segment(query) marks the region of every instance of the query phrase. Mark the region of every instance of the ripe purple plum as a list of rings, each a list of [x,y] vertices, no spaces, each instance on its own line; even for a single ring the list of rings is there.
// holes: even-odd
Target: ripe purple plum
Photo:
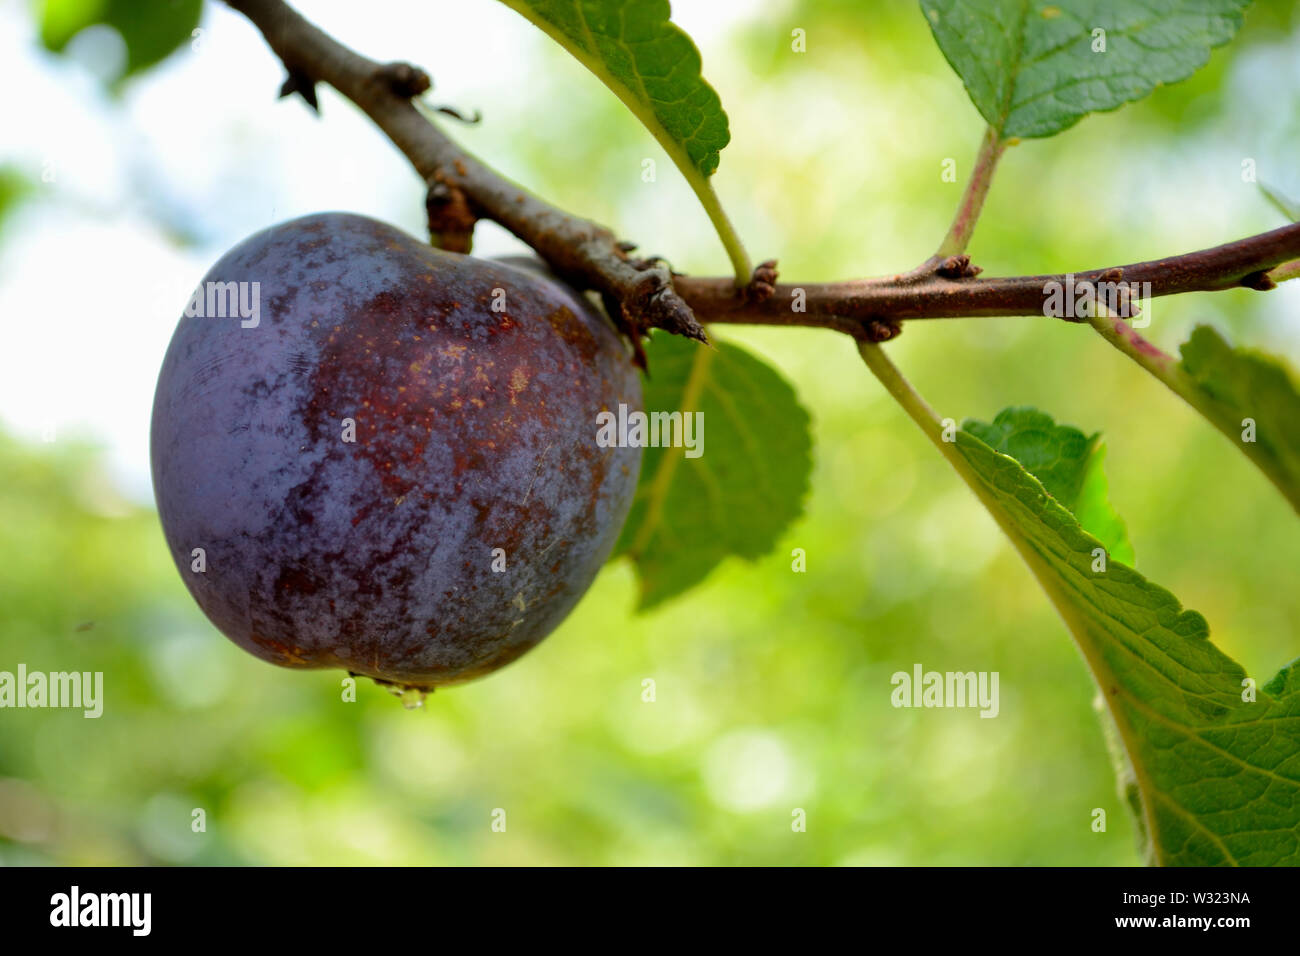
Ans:
[[[234,643],[266,661],[293,668],[340,668],[415,692],[470,680],[502,667],[539,643],[574,607],[611,551],[632,501],[640,468],[640,449],[597,447],[597,413],[641,402],[641,385],[628,348],[605,316],[574,290],[536,271],[434,249],[383,223],[352,214],[327,213],[275,225],[244,240],[216,263],[191,299],[166,352],[156,389],[151,436],[153,483],[165,537],[187,587],[211,622]]]

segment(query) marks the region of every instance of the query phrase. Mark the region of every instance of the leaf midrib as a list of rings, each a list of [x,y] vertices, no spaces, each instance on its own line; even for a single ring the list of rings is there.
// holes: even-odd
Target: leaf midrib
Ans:
[[[635,538],[626,551],[634,558],[639,557],[658,530],[661,515],[671,487],[673,475],[684,455],[664,454],[660,456],[660,464],[648,488],[646,516]],[[695,412],[707,379],[707,369],[715,353],[713,349],[701,346],[695,350],[691,370],[682,391],[681,408],[683,415]]]

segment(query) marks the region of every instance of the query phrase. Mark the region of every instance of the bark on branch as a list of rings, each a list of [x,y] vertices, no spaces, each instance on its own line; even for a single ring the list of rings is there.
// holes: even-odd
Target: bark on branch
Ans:
[[[845,330],[863,320],[882,318],[896,321],[935,318],[1043,315],[1048,283],[1067,284],[1066,274],[983,278],[946,278],[939,269],[920,279],[905,275],[843,282],[776,285],[770,297],[761,302],[740,302],[723,279],[677,277],[677,290],[704,321],[729,321],[753,324],[817,326]],[[1071,274],[1076,286],[1084,282],[1150,283],[1150,295],[1158,296],[1241,287],[1266,290],[1275,286],[1267,271],[1296,257],[1300,249],[1299,223],[1215,247],[1177,256],[1131,264],[1093,269]],[[791,315],[792,307],[797,302],[807,311]]]
[[[280,0],[228,0],[230,6],[244,14],[256,25],[291,76],[328,84],[359,106],[408,158],[433,193],[447,191],[463,196],[473,214],[499,223],[533,248],[559,274],[620,304],[627,320],[636,328],[654,327],[704,340],[706,335],[689,308],[674,291],[671,274],[664,263],[629,258],[626,248],[608,228],[557,209],[501,176],[458,147],[418,110],[410,98],[429,86],[426,74],[405,64],[378,64],[344,47]]]
[[[706,340],[700,321],[830,328],[875,341],[893,336],[902,320],[1044,314],[1045,286],[1066,281],[1064,274],[977,279],[968,263],[934,257],[920,269],[887,277],[828,283],[775,284],[775,263],[763,263],[748,288],[738,291],[733,278],[692,278],[672,274],[663,262],[631,258],[632,244],[621,242],[608,228],[558,209],[513,183],[456,145],[411,102],[430,85],[426,73],[406,64],[378,64],[341,45],[280,0],[226,0],[258,27],[289,73],[292,90],[310,98],[313,83],[326,82],[361,108],[407,157],[429,187],[431,231],[472,229],[473,217],[495,220],[535,250],[555,271],[581,287],[595,290],[623,312],[612,317],[633,334],[654,327]],[[1149,282],[1152,296],[1240,287],[1271,289],[1270,269],[1300,258],[1300,223],[1187,255],[1075,273],[1075,281]]]

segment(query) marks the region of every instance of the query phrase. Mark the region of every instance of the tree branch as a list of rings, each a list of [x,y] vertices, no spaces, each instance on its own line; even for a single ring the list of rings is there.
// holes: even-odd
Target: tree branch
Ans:
[[[329,84],[363,110],[408,158],[431,190],[461,194],[474,214],[496,221],[534,249],[559,274],[585,288],[591,288],[620,304],[625,318],[638,332],[652,326],[705,341],[706,335],[689,308],[674,291],[668,266],[656,261],[629,259],[628,246],[602,225],[571,215],[525,191],[459,148],[419,111],[410,98],[429,86],[427,75],[405,64],[380,65],[344,47],[280,0],[228,0],[230,6],[247,16],[262,33],[291,76]]]
[[[623,313],[612,317],[633,335],[653,327],[706,340],[700,321],[830,328],[873,342],[896,335],[901,320],[1043,314],[1048,283],[1067,281],[1065,274],[978,279],[966,256],[935,257],[919,269],[882,278],[811,284],[775,284],[775,263],[763,263],[748,287],[738,291],[733,278],[691,278],[672,274],[662,262],[629,258],[632,244],[620,242],[608,228],[557,209],[513,183],[453,143],[411,100],[429,87],[427,74],[406,64],[378,64],[339,44],[280,0],[226,0],[257,26],[294,81],[293,90],[307,96],[315,82],[326,82],[362,109],[408,158],[429,187],[431,226],[442,203],[450,203],[450,226],[464,234],[476,216],[496,221],[534,249],[556,272],[583,288],[594,289]],[[1300,224],[1190,254],[1074,274],[1075,282],[1115,281],[1149,283],[1151,296],[1242,287],[1264,290],[1296,271],[1292,260],[1300,259]],[[964,203],[944,248],[964,240],[986,186],[977,175],[971,203]]]
[[[677,291],[703,321],[826,327],[847,331],[871,318],[897,320],[1024,315],[1044,316],[1048,283],[1067,283],[1067,274],[990,278],[947,278],[939,272],[914,282],[905,275],[843,282],[804,284],[777,284],[765,302],[739,302],[732,291],[730,279],[676,278]],[[1085,282],[1149,283],[1151,297],[1243,287],[1263,290],[1273,287],[1267,270],[1300,256],[1300,224],[1292,224],[1269,232],[1180,256],[1072,273],[1076,287]],[[800,304],[806,311],[792,312]]]

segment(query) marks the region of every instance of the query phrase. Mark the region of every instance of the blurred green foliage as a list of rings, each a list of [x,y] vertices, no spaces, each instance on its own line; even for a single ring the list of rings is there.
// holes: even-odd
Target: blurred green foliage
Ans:
[[[199,22],[203,0],[59,0],[38,0],[32,5],[40,26],[41,41],[51,52],[62,52],[78,33],[91,26],[100,25],[111,27],[121,38],[127,50],[121,76],[111,78],[115,85],[157,64],[190,39]]]
[[[571,618],[537,650],[487,680],[435,694],[414,713],[368,682],[346,703],[340,673],[283,671],[253,659],[217,634],[191,602],[167,553],[155,515],[120,499],[92,446],[0,443],[0,669],[104,671],[105,714],[95,721],[70,710],[0,710],[0,862],[276,864],[1136,864],[1137,856],[1093,705],[1095,689],[1061,622],[979,504],[868,376],[849,341],[814,331],[716,329],[781,368],[813,415],[815,466],[805,516],[763,560],[725,563],[697,590],[637,617],[635,579],[625,561],[609,566]],[[775,22],[761,17],[703,47],[705,75],[722,95],[734,135],[717,175],[719,192],[756,259],[779,254],[783,276],[810,281],[900,270],[928,256],[944,232],[961,186],[940,182],[940,161],[954,156],[963,175],[981,137],[980,121],[912,3],[806,2]],[[943,415],[989,418],[1006,405],[1033,404],[1088,433],[1104,431],[1112,501],[1127,522],[1140,569],[1209,619],[1217,645],[1264,681],[1297,653],[1300,590],[1288,586],[1300,561],[1300,528],[1285,501],[1220,435],[1084,327],[1017,318],[910,325],[890,353]],[[1273,45],[1298,49],[1290,3],[1258,3],[1239,42],[1215,53],[1204,73],[1111,115],[1092,117],[1057,139],[1009,150],[970,250],[990,274],[1091,267],[1197,248],[1280,224],[1253,184],[1224,210],[1197,202],[1199,190],[1235,188],[1239,160],[1275,132],[1276,121],[1223,92],[1236,60]],[[726,274],[725,260],[692,196],[632,117],[560,50],[541,50],[548,69],[531,90],[501,89],[482,126],[454,131],[467,146],[561,206],[606,222],[686,270]],[[1297,355],[1286,295],[1242,291],[1158,301],[1151,337],[1172,351],[1195,321],[1210,320],[1239,342]],[[991,721],[970,710],[894,710],[889,677],[917,663],[928,669],[999,671],[1002,712]],[[661,158],[658,182],[640,179],[644,156]],[[807,54],[790,52],[793,27],[807,30]],[[420,227],[421,197],[412,183],[410,229]],[[791,572],[791,549],[807,552],[807,572]],[[1092,832],[1093,808],[1107,810],[1107,832]],[[807,811],[807,832],[791,831],[794,809]],[[206,833],[190,830],[194,809],[206,812]],[[507,832],[492,832],[495,809],[507,811]]]
[[[0,166],[0,231],[4,226],[6,221],[22,200],[28,196],[31,190],[30,184],[19,170],[9,166]]]

